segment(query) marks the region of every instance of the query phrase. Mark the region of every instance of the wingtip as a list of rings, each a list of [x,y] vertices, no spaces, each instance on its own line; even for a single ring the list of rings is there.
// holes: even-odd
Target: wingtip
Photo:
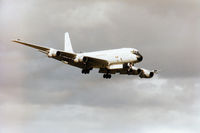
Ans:
[[[17,42],[22,40],[19,39],[14,39],[16,40],[10,40],[13,42]]]

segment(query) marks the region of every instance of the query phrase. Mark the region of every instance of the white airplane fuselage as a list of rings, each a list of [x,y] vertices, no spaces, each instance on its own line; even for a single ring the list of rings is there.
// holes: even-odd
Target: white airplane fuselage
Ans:
[[[78,53],[77,56],[77,62],[81,61],[82,57],[83,57],[87,56],[96,58],[104,60],[107,60],[109,63],[109,65],[117,64],[130,63],[136,63],[138,62],[137,57],[138,56],[134,54],[130,51],[136,50],[132,48],[121,48],[119,49],[106,50],[100,51],[90,52],[82,53]],[[79,59],[81,60],[78,60]]]

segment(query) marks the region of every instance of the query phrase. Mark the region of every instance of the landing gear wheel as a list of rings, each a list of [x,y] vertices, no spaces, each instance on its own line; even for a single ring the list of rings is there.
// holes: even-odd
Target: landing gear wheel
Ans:
[[[82,72],[82,74],[89,74],[90,70],[88,69],[83,69]]]
[[[82,71],[82,74],[86,73],[85,72],[84,68]]]
[[[90,70],[88,69],[86,69],[86,73],[89,74]]]
[[[111,78],[111,74],[105,74],[104,73],[103,78],[110,79]]]

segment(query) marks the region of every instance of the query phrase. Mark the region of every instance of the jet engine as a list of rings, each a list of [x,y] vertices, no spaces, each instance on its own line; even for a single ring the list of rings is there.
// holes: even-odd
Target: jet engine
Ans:
[[[141,72],[139,76],[141,78],[152,78],[154,76],[155,70],[153,71],[151,71],[141,68]]]
[[[141,70],[142,69],[132,66],[131,66],[128,71],[128,74],[131,75],[136,75],[140,74]]]
[[[88,60],[88,58],[81,55],[77,55],[75,59],[74,58],[74,62],[79,63],[77,62],[82,62],[86,63]]]
[[[49,56],[47,57],[53,57],[57,56],[57,50],[52,48],[50,48],[50,49],[47,55]]]

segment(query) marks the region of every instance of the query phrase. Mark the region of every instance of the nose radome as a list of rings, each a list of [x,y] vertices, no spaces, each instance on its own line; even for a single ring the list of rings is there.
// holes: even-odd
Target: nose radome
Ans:
[[[139,62],[143,60],[143,56],[139,55],[138,57],[137,55],[137,59]]]

